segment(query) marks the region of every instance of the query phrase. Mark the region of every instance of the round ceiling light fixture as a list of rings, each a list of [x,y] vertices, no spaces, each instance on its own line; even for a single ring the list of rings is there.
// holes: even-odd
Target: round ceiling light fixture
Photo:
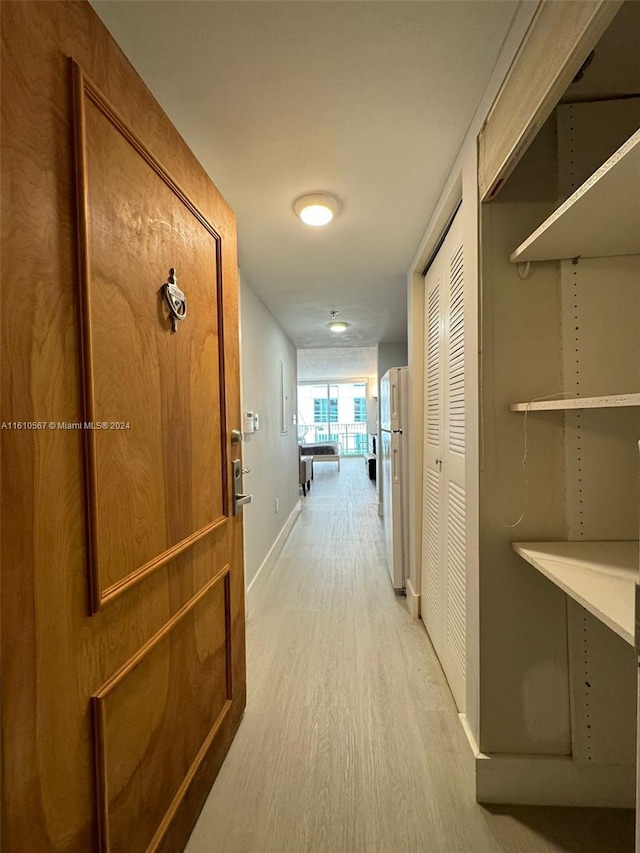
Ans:
[[[333,321],[328,324],[328,328],[335,333],[340,333],[344,332],[348,328],[349,324],[345,322],[341,321],[336,321],[335,319],[339,311],[329,311],[330,315]]]
[[[333,218],[337,212],[338,206],[336,199],[330,195],[324,194],[317,193],[304,195],[297,199],[293,206],[296,213],[304,223],[316,227],[328,224]]]

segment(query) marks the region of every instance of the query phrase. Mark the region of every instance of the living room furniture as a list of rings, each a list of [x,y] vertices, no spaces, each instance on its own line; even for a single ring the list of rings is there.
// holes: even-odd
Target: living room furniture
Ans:
[[[340,469],[340,460],[341,446],[340,442],[334,442],[329,441],[325,442],[320,442],[313,444],[299,444],[301,457],[303,455],[312,456],[315,462],[336,461],[338,464],[338,472]]]
[[[304,496],[306,497],[307,493],[311,486],[311,481],[313,478],[313,456],[301,455],[299,459],[299,483],[302,487]]]
[[[377,459],[376,455],[368,455],[365,459],[368,475],[370,480],[376,480],[376,465]]]

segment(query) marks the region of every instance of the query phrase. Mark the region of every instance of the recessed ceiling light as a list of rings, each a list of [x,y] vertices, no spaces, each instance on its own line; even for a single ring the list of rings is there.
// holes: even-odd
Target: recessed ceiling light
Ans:
[[[323,194],[309,194],[298,198],[294,205],[294,210],[301,220],[307,224],[316,227],[325,225],[331,221],[336,213],[338,207],[336,199],[329,195]]]
[[[349,324],[344,322],[336,321],[328,324],[328,328],[335,333],[339,333],[343,332],[347,329]]]

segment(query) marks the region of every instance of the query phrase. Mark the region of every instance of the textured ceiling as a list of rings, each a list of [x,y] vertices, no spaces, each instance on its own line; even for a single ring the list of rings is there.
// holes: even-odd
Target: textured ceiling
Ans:
[[[320,381],[372,377],[377,377],[377,347],[360,347],[342,348],[299,349],[297,355],[298,381]]]
[[[201,2],[97,0],[92,4],[167,113],[236,212],[238,219],[239,261],[245,275],[294,343],[299,347],[360,346],[406,339],[406,271],[486,85],[518,4],[508,0],[436,1],[296,0],[281,2]],[[299,194],[325,190],[337,195],[341,209],[333,223],[319,230],[304,226],[291,208]],[[338,342],[326,328],[332,308],[351,325]]]

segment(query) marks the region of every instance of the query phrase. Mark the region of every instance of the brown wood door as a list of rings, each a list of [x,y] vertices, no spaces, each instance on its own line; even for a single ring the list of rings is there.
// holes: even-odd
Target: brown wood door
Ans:
[[[105,851],[120,853],[181,850],[239,724],[245,703],[244,606],[241,516],[233,517],[232,461],[240,452],[231,442],[231,428],[239,425],[239,393],[235,217],[86,3],[2,3],[3,354],[2,421],[3,506],[2,625],[3,843],[12,853]],[[173,325],[163,287],[172,268],[186,297],[186,316]]]

